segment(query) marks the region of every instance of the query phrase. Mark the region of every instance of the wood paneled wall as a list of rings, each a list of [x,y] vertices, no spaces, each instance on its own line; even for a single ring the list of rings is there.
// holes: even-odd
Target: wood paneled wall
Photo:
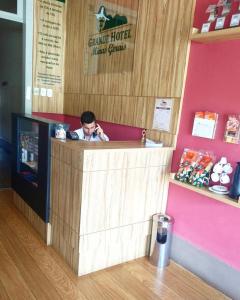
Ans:
[[[175,146],[177,129],[188,56],[189,37],[191,30],[195,0],[131,0],[115,0],[107,1],[89,0],[85,1],[73,0],[68,0],[65,74],[64,114],[78,115],[86,109],[93,110],[99,119],[116,123],[140,127],[148,129],[148,137],[158,140],[163,140],[166,146]],[[129,64],[132,64],[132,71],[110,72],[102,72],[98,69],[95,73],[86,73],[86,67],[85,54],[88,43],[89,31],[89,7],[95,7],[97,12],[100,5],[104,5],[107,8],[116,5],[136,12],[136,33],[133,54],[133,61],[129,58]],[[163,132],[151,130],[153,117],[154,104],[157,97],[168,98],[174,98],[173,121],[169,132]]]

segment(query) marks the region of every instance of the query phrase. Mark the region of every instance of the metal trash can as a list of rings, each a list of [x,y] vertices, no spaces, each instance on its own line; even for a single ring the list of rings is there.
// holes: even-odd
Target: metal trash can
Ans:
[[[154,216],[153,214],[152,227],[152,231],[150,248],[150,252],[149,254],[150,258],[150,262],[154,265],[160,268],[162,268],[168,265],[169,263],[170,252],[171,248],[172,228],[173,222],[174,224],[174,220],[172,217],[162,214],[155,214]]]

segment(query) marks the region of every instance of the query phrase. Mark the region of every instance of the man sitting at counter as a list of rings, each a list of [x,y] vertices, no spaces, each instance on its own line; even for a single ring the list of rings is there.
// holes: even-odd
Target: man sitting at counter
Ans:
[[[78,135],[80,140],[91,141],[109,141],[108,135],[104,134],[103,130],[100,126],[100,125],[96,123],[96,118],[93,112],[89,111],[84,111],[86,112],[83,112],[80,118],[82,127],[79,129],[75,130],[75,131]]]

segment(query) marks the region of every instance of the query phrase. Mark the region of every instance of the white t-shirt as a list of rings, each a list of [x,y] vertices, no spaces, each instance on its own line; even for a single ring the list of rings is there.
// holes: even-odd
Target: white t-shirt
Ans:
[[[90,139],[87,139],[84,134],[83,128],[79,128],[81,129],[74,130],[78,135],[80,140],[92,141],[96,142],[94,141],[109,141],[109,140],[108,136],[104,134],[104,139],[102,139],[98,136],[100,135],[97,135],[93,137],[93,135],[90,136]]]

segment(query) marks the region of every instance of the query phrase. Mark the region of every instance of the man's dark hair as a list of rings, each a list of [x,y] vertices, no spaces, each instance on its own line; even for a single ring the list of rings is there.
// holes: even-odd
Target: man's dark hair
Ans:
[[[84,111],[86,112],[83,112],[80,118],[82,124],[87,123],[85,124],[89,124],[97,120],[96,119],[96,118],[93,112],[89,111]]]

